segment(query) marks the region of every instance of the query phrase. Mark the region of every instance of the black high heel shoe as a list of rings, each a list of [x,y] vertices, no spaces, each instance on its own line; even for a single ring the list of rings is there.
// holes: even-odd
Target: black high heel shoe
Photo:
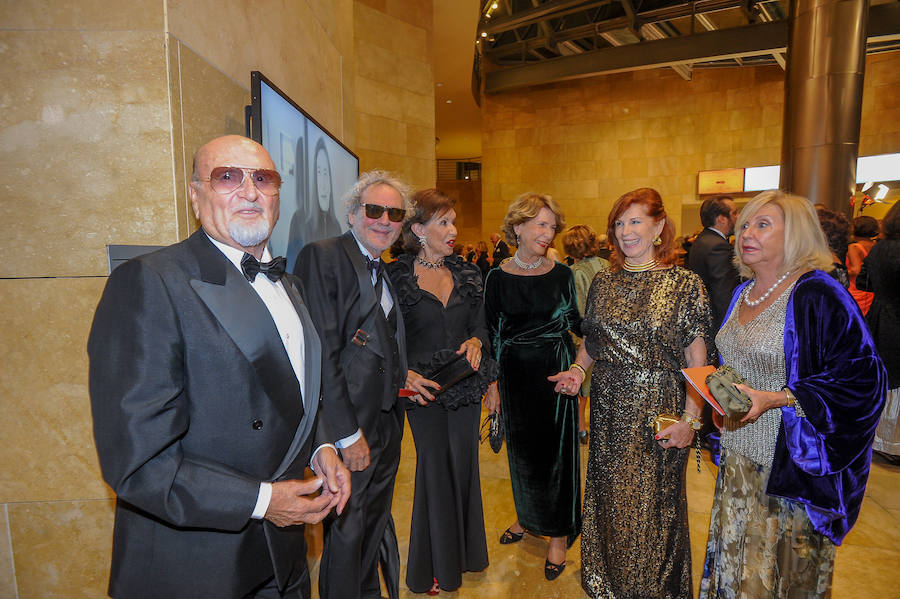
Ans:
[[[545,577],[548,581],[552,581],[556,579],[564,570],[566,566],[565,560],[562,564],[555,564],[551,562],[547,559],[545,562]]]
[[[578,433],[578,437],[581,444],[583,445],[587,445],[588,443],[588,431],[586,430],[580,430]]]
[[[508,527],[501,536],[499,540],[500,544],[506,545],[515,543],[519,542],[524,537],[525,531],[518,533],[513,533]]]

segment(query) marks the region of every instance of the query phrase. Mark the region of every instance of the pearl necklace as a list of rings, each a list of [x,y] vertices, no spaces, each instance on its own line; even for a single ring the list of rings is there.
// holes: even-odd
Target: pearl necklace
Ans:
[[[513,257],[514,262],[523,270],[533,270],[539,268],[543,263],[543,256],[539,256],[537,260],[533,263],[529,263],[525,262],[519,258],[518,251],[516,251]]]
[[[749,300],[749,296],[755,286],[756,280],[755,278],[748,286],[746,294],[744,296],[744,303],[749,306],[754,307],[764,302],[783,281],[790,275],[790,271],[783,274],[763,295],[756,300]]]
[[[442,268],[444,265],[444,259],[443,257],[436,261],[432,262],[426,260],[416,255],[415,261],[419,264],[424,267],[430,269],[434,269],[436,270]]]
[[[623,269],[629,272],[642,272],[651,270],[657,266],[657,262],[655,258],[653,258],[649,261],[641,264],[632,264],[625,260],[623,264]]]

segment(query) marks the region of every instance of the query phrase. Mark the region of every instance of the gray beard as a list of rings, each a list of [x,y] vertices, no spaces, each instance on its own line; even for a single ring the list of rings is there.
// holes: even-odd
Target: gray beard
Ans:
[[[268,224],[264,219],[260,219],[255,225],[245,225],[234,222],[229,222],[229,233],[233,240],[243,247],[252,247],[257,246],[265,242],[268,238],[270,233]]]

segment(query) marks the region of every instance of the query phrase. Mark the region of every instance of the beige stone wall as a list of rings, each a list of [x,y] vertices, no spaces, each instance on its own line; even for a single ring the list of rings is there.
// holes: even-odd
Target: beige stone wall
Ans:
[[[399,175],[416,188],[434,187],[435,178],[434,89],[432,34],[433,26],[432,3],[419,0],[356,0],[354,9],[356,74],[355,80],[356,150],[360,158],[360,168],[364,171],[379,167]]]
[[[779,164],[783,111],[783,71],[777,67],[695,70],[692,81],[685,81],[669,69],[657,69],[578,80],[486,97],[483,104],[483,231],[498,230],[510,201],[525,191],[548,192],[561,202],[569,224],[584,223],[604,231],[609,210],[616,197],[635,188],[649,185],[659,190],[680,235],[683,221],[688,234],[699,225],[696,188],[697,172],[702,170]],[[900,151],[900,105],[896,91],[900,70],[900,51],[868,57],[860,145],[861,155]]]
[[[101,479],[92,437],[85,348],[92,315],[106,279],[106,244],[166,245],[185,237],[197,227],[185,194],[192,153],[199,144],[217,135],[243,132],[251,70],[260,70],[363,158],[363,167],[387,166],[418,183],[433,182],[433,101],[430,51],[431,13],[402,2],[363,3],[352,0],[225,0],[139,0],[112,4],[96,0],[67,3],[34,0],[0,3],[0,158],[5,166],[0,244],[4,259],[0,268],[0,465],[0,597],[105,597],[110,553],[114,495]],[[376,134],[356,148],[357,105],[376,105],[386,89],[395,88],[401,101],[365,112],[403,128],[402,145]],[[376,49],[393,70],[368,62],[357,74],[357,54],[375,55]],[[380,48],[378,27],[388,27],[390,42],[397,47]],[[353,32],[362,30],[368,42],[357,48]],[[389,73],[393,84],[380,87],[373,82]],[[358,79],[370,87],[357,94]]]

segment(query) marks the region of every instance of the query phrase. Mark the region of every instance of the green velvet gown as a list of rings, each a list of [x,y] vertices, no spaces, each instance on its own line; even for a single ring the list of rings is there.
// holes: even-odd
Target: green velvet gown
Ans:
[[[489,273],[485,283],[485,309],[495,355],[500,368],[498,381],[512,488],[518,520],[524,528],[535,534],[556,537],[579,534],[581,525],[579,446],[577,438],[577,397],[555,393],[547,377],[568,368],[576,356],[569,330],[580,335],[581,320],[577,308],[572,273],[567,266],[558,263],[548,273],[536,276],[513,275],[496,268]]]

